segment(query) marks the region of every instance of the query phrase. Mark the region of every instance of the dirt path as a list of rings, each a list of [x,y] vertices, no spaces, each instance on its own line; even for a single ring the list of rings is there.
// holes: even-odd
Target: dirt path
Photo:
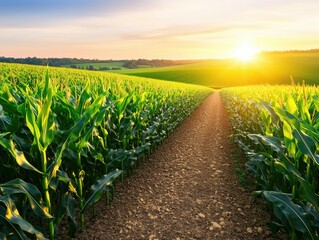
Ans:
[[[98,208],[98,217],[86,226],[86,231],[78,234],[77,239],[186,239],[229,239],[233,240],[240,239],[274,239],[266,225],[269,220],[269,215],[263,206],[255,203],[249,191],[242,188],[235,173],[235,165],[231,155],[231,150],[239,151],[229,138],[231,127],[219,93],[215,93],[208,98],[202,106],[197,109],[145,163],[136,170],[132,176],[126,179],[124,183],[117,186],[116,200],[108,206],[103,208]]]

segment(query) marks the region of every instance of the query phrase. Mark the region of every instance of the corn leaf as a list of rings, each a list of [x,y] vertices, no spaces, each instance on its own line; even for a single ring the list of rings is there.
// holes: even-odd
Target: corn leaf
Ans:
[[[52,115],[50,114],[52,101],[53,89],[49,88],[47,93],[47,97],[45,99],[40,112],[39,113],[37,121],[38,127],[41,133],[40,139],[41,143],[41,144],[45,149],[50,145],[53,140],[54,136],[54,123]]]
[[[96,183],[91,186],[91,190],[81,210],[81,212],[84,212],[87,207],[95,203],[101,198],[102,194],[106,189],[109,185],[110,186],[115,179],[122,174],[122,171],[120,170],[116,170],[103,176],[99,179],[96,182]]]
[[[316,148],[316,147],[315,143],[313,139],[307,135],[296,129],[294,130],[293,131],[293,136],[297,139],[298,143],[297,145],[299,149],[303,154],[308,155],[318,166],[319,164],[319,156],[315,154]]]
[[[294,128],[298,129],[299,131],[300,127],[300,120],[295,116],[287,111],[280,108],[275,108],[276,113],[280,116],[280,118],[288,123]]]
[[[16,149],[12,140],[10,141],[6,139],[2,138],[0,138],[0,145],[2,145],[6,150],[10,152],[10,153],[14,158],[18,165],[25,169],[37,172],[41,174],[44,174],[28,162],[23,153],[24,152],[19,151]]]
[[[315,191],[314,186],[313,186],[308,182],[304,179],[300,177],[299,179],[300,185],[300,194],[304,200],[305,200],[313,205],[319,213],[319,196]]]
[[[292,202],[291,195],[279,192],[269,191],[263,191],[262,193],[265,198],[269,201],[273,203],[274,208],[276,217],[282,222],[284,223],[287,228],[295,230],[300,232],[310,239],[315,240],[319,238],[315,236],[315,231],[311,225],[311,222],[309,221],[309,217],[304,209],[298,205]]]
[[[62,220],[65,214],[69,217],[69,236],[73,236],[75,234],[78,224],[76,218],[77,217],[76,212],[76,208],[77,206],[76,201],[72,195],[69,191],[65,191],[67,192],[63,193],[60,199],[60,203],[57,210],[57,216],[55,220],[58,225]],[[67,184],[64,185],[67,187]]]
[[[21,230],[22,230],[29,233],[34,235],[40,240],[42,239],[46,239],[41,232],[40,232],[34,228],[31,224],[21,217],[12,199],[7,195],[3,196],[0,196],[0,202],[2,202],[4,203],[6,207],[6,211],[5,218],[8,219],[11,223],[19,226]]]
[[[6,219],[6,209],[1,206],[0,207],[0,224],[4,226],[4,229],[1,229],[2,232],[0,232],[1,239],[5,240],[9,239],[6,237],[12,237],[13,239],[28,240],[30,239],[24,234],[24,233],[19,226],[17,226],[11,222],[7,217]]]
[[[37,188],[37,187],[20,179],[15,179],[0,185],[1,192],[5,195],[9,195],[21,193],[24,194],[27,198],[31,207],[35,214],[43,218],[44,218],[48,219],[53,218],[41,205],[42,198],[40,192]]]
[[[26,123],[29,129],[34,137],[34,142],[39,150],[40,151],[44,151],[44,148],[41,143],[40,140],[41,135],[40,130],[37,124],[35,115],[33,111],[32,110],[32,106],[29,102],[26,112]]]
[[[264,136],[260,134],[249,134],[249,137],[252,139],[256,139],[260,140],[260,142],[266,145],[271,147],[273,151],[278,152],[278,153],[283,151],[283,146],[281,142],[277,137],[269,136]]]

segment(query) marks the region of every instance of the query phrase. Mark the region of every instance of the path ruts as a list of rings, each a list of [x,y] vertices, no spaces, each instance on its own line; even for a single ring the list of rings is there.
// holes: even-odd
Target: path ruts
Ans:
[[[118,184],[115,201],[105,208],[101,202],[97,208],[98,212],[96,218],[86,225],[85,231],[77,235],[77,239],[173,239],[177,240],[204,239],[228,239],[232,240],[241,239],[274,239],[266,225],[270,217],[264,205],[257,204],[249,191],[242,188],[236,175],[231,151],[240,152],[229,137],[232,131],[230,124],[219,93],[215,93],[208,97],[204,103],[193,113],[147,161],[134,171],[133,175],[126,179],[123,184]]]

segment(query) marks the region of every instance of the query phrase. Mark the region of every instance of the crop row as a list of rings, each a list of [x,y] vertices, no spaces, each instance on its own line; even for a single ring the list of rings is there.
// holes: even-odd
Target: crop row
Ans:
[[[56,236],[62,221],[69,221],[69,234],[73,236],[78,228],[83,229],[85,213],[88,207],[95,204],[104,194],[107,203],[112,199],[115,179],[122,178],[164,140],[212,91],[207,88],[124,76],[112,74],[30,66],[14,64],[0,64],[0,235],[0,239],[26,239],[33,238],[42,239],[48,236],[53,240]]]
[[[235,139],[245,152],[248,158],[247,169],[255,179],[260,191],[256,191],[255,195],[261,195],[270,202],[273,210],[273,217],[272,226],[274,231],[284,226],[293,239],[319,239],[319,129],[319,91],[317,87],[304,86],[256,86],[226,89],[222,91],[224,99],[231,116],[232,123],[236,130]]]

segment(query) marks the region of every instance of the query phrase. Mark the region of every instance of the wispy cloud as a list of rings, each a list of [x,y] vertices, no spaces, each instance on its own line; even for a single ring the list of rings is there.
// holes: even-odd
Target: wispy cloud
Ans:
[[[227,57],[230,50],[244,38],[250,38],[263,49],[298,48],[314,48],[319,41],[319,14],[319,2],[315,0],[280,0],[259,1],[251,0],[224,0],[219,2],[208,0],[156,0],[152,1],[142,0],[124,0],[120,1],[106,0],[45,0],[1,0],[0,5],[0,55],[21,56],[61,56],[103,58],[135,58],[139,57],[154,58],[184,58]]]

